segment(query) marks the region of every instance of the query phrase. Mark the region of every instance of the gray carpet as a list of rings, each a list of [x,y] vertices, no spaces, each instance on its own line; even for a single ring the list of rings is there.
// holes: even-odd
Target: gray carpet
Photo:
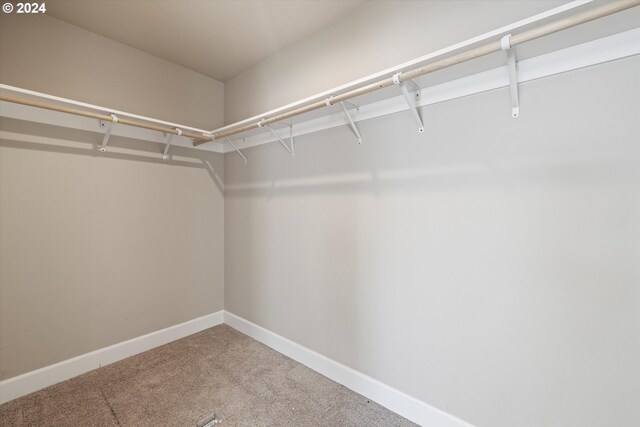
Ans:
[[[220,325],[20,398],[0,406],[0,426],[194,426],[209,414],[215,413],[223,426],[414,426],[411,422],[225,325]]]

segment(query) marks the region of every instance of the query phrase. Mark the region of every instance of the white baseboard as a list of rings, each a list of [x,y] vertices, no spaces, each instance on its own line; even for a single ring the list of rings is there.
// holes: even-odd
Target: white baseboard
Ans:
[[[223,323],[223,310],[116,344],[20,375],[0,382],[0,404],[1,404],[87,372],[168,343],[203,330]]]
[[[26,373],[0,382],[0,404],[17,398],[93,370],[179,339],[217,325],[224,323],[329,378],[422,426],[435,427],[473,427],[472,425],[449,414],[357,371],[227,311],[222,310],[217,312],[135,338]]]
[[[396,413],[422,426],[431,427],[473,427],[472,425],[387,385],[292,341],[227,311],[224,311],[224,323],[323,375],[368,398]]]

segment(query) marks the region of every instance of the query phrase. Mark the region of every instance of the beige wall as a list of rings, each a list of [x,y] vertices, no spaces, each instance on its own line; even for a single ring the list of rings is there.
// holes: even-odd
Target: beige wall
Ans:
[[[224,240],[223,155],[172,148],[172,161],[160,161],[161,145],[112,137],[108,153],[96,153],[101,135],[3,118],[0,130],[21,136],[0,139],[0,380],[223,309],[224,283]],[[0,23],[0,82],[196,126],[214,127],[222,122],[223,85],[206,77],[51,18],[31,16],[21,21],[4,16]]]
[[[199,128],[210,129],[220,126],[223,122],[224,85],[220,82],[180,66],[45,15],[23,15],[2,13],[0,17],[0,82],[6,84],[46,93]]]
[[[568,1],[562,0],[521,0],[515,1],[493,0],[429,0],[407,1],[376,0],[368,3],[330,28],[313,34],[263,61],[234,78],[225,82],[225,122],[230,123],[259,114],[404,62],[560,5]]]

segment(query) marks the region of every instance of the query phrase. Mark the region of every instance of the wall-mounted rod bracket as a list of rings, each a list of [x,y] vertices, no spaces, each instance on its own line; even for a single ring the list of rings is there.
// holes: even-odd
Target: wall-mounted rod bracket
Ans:
[[[401,72],[394,74],[392,78],[395,85],[399,86],[409,108],[415,120],[418,125],[418,130],[420,133],[424,132],[424,125],[417,108],[417,103],[415,97],[410,94],[406,82],[400,80]],[[419,97],[420,90],[417,90],[418,96]],[[411,83],[417,87],[417,85],[413,82]]]
[[[169,156],[168,154],[174,134],[168,134],[162,158],[164,160],[168,160]],[[182,136],[182,130],[178,128],[175,128],[176,131],[178,136]]]
[[[287,146],[287,145],[284,141],[278,134],[269,124],[265,124],[263,118],[258,124],[258,126],[262,128],[263,127],[267,128],[282,145],[291,155],[293,157],[295,157],[294,147],[293,146],[293,138],[291,141],[291,148]]]
[[[101,126],[105,126],[106,124],[106,130],[100,147],[100,151],[102,152],[106,152],[106,148],[113,128],[113,124],[118,123],[118,118],[115,114],[111,114],[111,121],[105,124],[105,123],[101,121]]]
[[[163,160],[168,160],[169,156],[168,153],[171,143],[172,139],[174,135],[172,134],[168,134],[166,138],[166,142],[162,157]]]
[[[226,140],[234,149],[242,158],[244,160],[245,164],[247,163],[247,159],[246,158],[240,150],[232,141],[229,137],[225,137]]]
[[[357,144],[360,145],[362,144],[362,138],[358,129],[353,120],[346,107],[344,102],[340,102],[340,105],[343,111],[349,122],[351,128],[356,137]]]
[[[512,111],[511,114],[513,118],[519,118],[519,101],[518,86],[517,65],[515,48],[511,46],[511,34],[508,34],[501,38],[501,49],[506,52],[507,60],[507,65],[510,83],[510,91]]]
[[[406,80],[405,83],[411,86],[415,92],[415,96],[417,100],[418,99],[420,98],[420,91],[421,89],[417,83],[413,80]]]
[[[290,126],[290,144],[292,156],[295,156],[295,149],[294,140],[293,127],[293,123],[291,123]]]
[[[350,101],[347,100],[340,102],[343,103],[349,106],[351,107],[349,108],[355,109],[357,113],[358,112],[360,111],[360,106]]]

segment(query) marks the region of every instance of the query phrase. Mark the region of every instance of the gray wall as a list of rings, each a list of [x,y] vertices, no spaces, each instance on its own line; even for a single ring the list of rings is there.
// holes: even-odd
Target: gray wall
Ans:
[[[636,57],[521,85],[522,116],[515,121],[508,116],[506,89],[431,106],[421,111],[429,124],[424,135],[417,135],[410,114],[404,113],[360,123],[364,144],[357,147],[348,128],[339,128],[297,138],[295,160],[276,143],[246,150],[247,166],[233,152],[225,156],[225,309],[481,427],[640,425],[640,368],[640,287],[640,149],[638,145],[640,100],[640,58]]]
[[[522,117],[515,121],[508,116],[506,89],[428,107],[422,111],[429,125],[420,137],[408,112],[358,124],[365,144],[357,147],[347,127],[298,138],[294,160],[277,143],[245,150],[250,164],[244,165],[235,153],[225,155],[225,309],[479,426],[591,426],[640,424],[639,384],[640,268],[640,156],[637,113],[640,109],[640,60],[635,58],[521,85]],[[229,123],[305,97],[559,5],[565,1],[428,1],[400,2],[378,1],[369,3],[344,20],[285,49],[225,83],[225,119]]]
[[[420,137],[407,113],[360,123],[365,145],[356,147],[348,128],[334,129],[297,139],[295,160],[276,144],[248,149],[249,165],[244,165],[234,153],[223,157],[178,150],[172,163],[158,162],[159,146],[114,138],[111,153],[95,155],[98,135],[9,120],[0,121],[1,130],[30,136],[30,141],[0,140],[0,380],[224,308],[256,323],[479,426],[591,426],[640,424],[639,384],[640,268],[640,151],[637,145],[640,59],[634,58],[521,85],[523,116],[513,121],[505,110],[506,89],[424,108],[429,125]],[[403,7],[373,1],[352,17],[278,54],[227,83],[228,120],[243,118],[552,7],[562,2],[465,2],[403,2]],[[45,16],[30,29],[4,15],[0,23],[0,82],[198,126],[214,127],[223,122],[221,83]],[[462,19],[455,29],[449,24],[453,18]],[[350,59],[338,68],[334,59]],[[223,201],[222,174],[227,182]]]
[[[0,380],[223,309],[224,282],[224,241],[223,156],[172,147],[172,162],[160,161],[161,145],[112,137],[108,153],[97,153],[101,135],[55,127],[4,119],[0,123],[2,131],[21,136],[0,139]],[[48,17],[31,16],[19,21],[3,16],[0,25],[0,82],[192,125],[213,127],[222,123],[223,85],[191,71]]]
[[[567,0],[522,0],[514,1],[492,0],[424,0],[408,1],[378,0],[369,2],[330,28],[318,32],[273,55],[237,76],[225,82],[225,122],[231,123],[307,97],[415,58],[563,4]]]

